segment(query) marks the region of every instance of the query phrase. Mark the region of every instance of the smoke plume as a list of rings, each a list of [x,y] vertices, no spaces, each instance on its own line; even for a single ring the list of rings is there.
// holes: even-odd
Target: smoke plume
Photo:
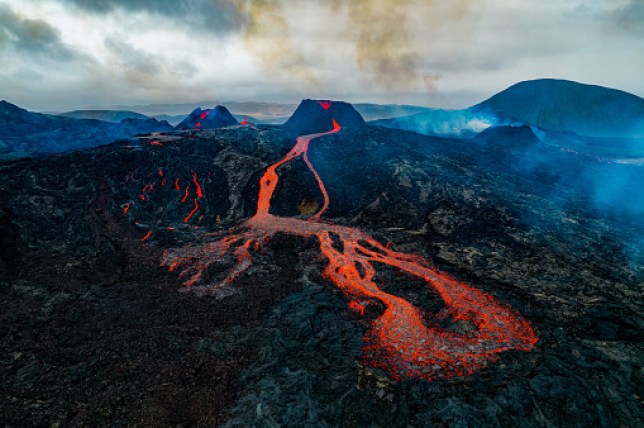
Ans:
[[[267,71],[292,79],[298,78],[312,84],[316,84],[317,80],[314,72],[299,52],[295,49],[288,24],[284,14],[284,6],[280,0],[235,0],[235,3],[246,19],[243,37],[246,46],[261,63]]]

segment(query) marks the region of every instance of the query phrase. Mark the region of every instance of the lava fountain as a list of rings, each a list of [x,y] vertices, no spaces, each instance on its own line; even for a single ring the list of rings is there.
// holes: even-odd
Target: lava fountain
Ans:
[[[365,335],[362,358],[366,364],[384,369],[393,379],[416,378],[428,380],[467,375],[497,359],[499,353],[511,350],[530,351],[538,340],[529,323],[518,313],[489,295],[436,270],[422,257],[394,251],[359,229],[323,222],[319,219],[329,205],[329,198],[323,182],[306,155],[311,141],[317,138],[339,132],[342,128],[334,119],[332,131],[298,137],[295,146],[279,161],[269,166],[261,178],[256,213],[250,219],[211,242],[165,250],[161,263],[172,271],[178,270],[184,285],[206,291],[221,291],[252,265],[251,247],[258,248],[272,236],[279,232],[318,240],[321,253],[329,261],[323,273],[349,298],[349,307],[363,316],[366,307],[379,303],[385,308],[382,314],[372,322]],[[278,168],[298,157],[302,158],[315,177],[325,201],[320,210],[307,219],[280,217],[270,213],[271,199],[279,181]],[[386,264],[402,272],[422,279],[444,300],[446,308],[433,317],[436,321],[447,318],[471,323],[475,328],[467,333],[459,333],[439,326],[438,322],[429,324],[424,321],[424,312],[402,298],[383,292],[374,281],[375,271],[374,262]],[[224,280],[216,284],[204,284],[203,274],[212,264],[222,260],[230,252],[236,257],[236,263]],[[327,111],[332,102],[324,101],[321,105]]]

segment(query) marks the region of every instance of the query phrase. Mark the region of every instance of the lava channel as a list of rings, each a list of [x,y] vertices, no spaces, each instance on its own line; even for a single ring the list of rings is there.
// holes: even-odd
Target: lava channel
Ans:
[[[513,309],[501,303],[491,296],[432,268],[426,260],[419,256],[396,252],[359,229],[321,222],[320,217],[328,207],[329,199],[325,186],[307,156],[309,144],[313,139],[338,132],[342,129],[334,119],[332,131],[298,137],[295,146],[279,161],[269,166],[261,178],[256,212],[254,216],[226,234],[223,238],[200,244],[165,250],[160,263],[172,271],[177,270],[184,285],[202,291],[220,293],[240,274],[252,266],[251,247],[257,248],[277,233],[286,233],[305,238],[317,238],[321,253],[329,261],[323,273],[346,295],[351,309],[364,316],[366,306],[379,304],[385,308],[382,314],[372,321],[363,339],[362,359],[366,364],[383,369],[395,380],[410,378],[432,380],[468,375],[496,360],[501,352],[513,350],[530,351],[538,340],[529,323]],[[281,217],[270,214],[271,200],[279,179],[277,168],[300,156],[314,175],[325,202],[320,210],[307,219]],[[440,316],[468,322],[475,327],[472,331],[461,333],[425,323],[424,311],[404,299],[382,291],[374,280],[375,273],[374,262],[385,264],[407,274],[423,279],[444,301],[445,307]],[[208,284],[202,276],[208,267],[221,260],[231,252],[238,262],[222,282]],[[333,244],[332,236],[342,242],[340,251]]]

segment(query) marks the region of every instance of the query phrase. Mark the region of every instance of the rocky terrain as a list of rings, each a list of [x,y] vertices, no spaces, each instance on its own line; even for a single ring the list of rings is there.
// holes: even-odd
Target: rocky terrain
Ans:
[[[8,426],[154,425],[215,426],[636,426],[644,424],[642,408],[642,295],[644,230],[637,205],[620,211],[618,200],[643,198],[642,191],[629,183],[644,182],[641,168],[603,163],[590,157],[543,145],[529,127],[492,129],[473,140],[438,138],[367,125],[347,106],[332,104],[325,114],[306,101],[299,107],[310,114],[296,114],[283,128],[266,125],[168,132],[78,152],[0,164],[0,281],[1,393],[0,420]],[[499,361],[473,375],[429,382],[416,379],[397,381],[360,360],[363,334],[383,309],[371,306],[361,315],[322,273],[326,263],[314,241],[278,233],[260,248],[251,248],[252,266],[236,278],[226,296],[200,295],[180,286],[179,273],[159,266],[163,250],[210,240],[254,214],[261,174],[290,150],[298,132],[329,130],[335,117],[346,129],[311,142],[308,155],[329,192],[330,205],[322,220],[360,228],[396,250],[425,256],[434,266],[510,305],[530,322],[540,340],[531,352],[501,352]],[[279,168],[280,178],[270,210],[280,216],[307,217],[324,203],[313,176],[300,158]],[[444,304],[423,282],[382,265],[375,278],[383,291],[404,298],[431,314],[440,311]],[[582,173],[597,177],[619,171],[629,185],[599,196],[591,181],[574,179]],[[230,255],[206,272],[213,278],[224,278],[235,262]]]

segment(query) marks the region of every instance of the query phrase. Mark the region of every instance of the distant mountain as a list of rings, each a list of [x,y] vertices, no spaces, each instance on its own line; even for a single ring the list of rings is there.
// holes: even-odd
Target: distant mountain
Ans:
[[[154,118],[160,121],[167,121],[170,125],[175,126],[179,124],[186,116],[185,114],[175,115],[163,114],[159,114],[161,115],[155,115]]]
[[[599,137],[638,138],[644,137],[644,99],[623,91],[592,85],[583,84],[571,81],[551,79],[539,79],[518,83],[471,108],[476,112],[491,113],[499,117],[512,118],[524,123],[555,131],[567,131],[586,136]]]
[[[62,116],[41,114],[28,111],[6,101],[0,101],[0,159],[11,159],[29,156],[39,156],[54,153],[64,152],[106,144],[119,139],[127,139],[139,134],[168,131],[173,128],[166,122],[161,122],[155,119],[125,119],[118,123],[114,123],[92,119],[78,119]]]
[[[344,128],[360,128],[365,126],[365,122],[362,117],[350,103],[336,101],[307,99],[302,101],[291,117],[286,122],[282,127],[288,132],[293,135],[301,135],[325,132],[334,129],[333,119]]]
[[[128,110],[155,117],[161,120],[167,120],[172,124],[178,124],[185,116],[185,112],[202,105],[215,105],[220,104],[225,105],[236,116],[249,116],[255,119],[257,123],[274,124],[283,124],[293,113],[298,105],[290,103],[248,102],[239,102],[229,101],[225,102],[202,101],[195,103],[133,105],[129,106],[123,105],[117,105],[105,107],[111,110]],[[367,120],[386,119],[425,112],[431,109],[425,107],[406,105],[362,103],[355,103],[354,108]],[[182,119],[176,121],[177,116]]]
[[[69,112],[58,114],[62,116],[79,119],[95,119],[110,122],[118,123],[125,119],[137,119],[146,120],[150,117],[136,112],[125,110],[75,110]]]
[[[232,101],[222,102],[211,101],[201,101],[193,103],[177,103],[138,105],[118,105],[103,107],[114,110],[129,110],[150,116],[158,117],[165,119],[164,115],[185,117],[185,112],[194,110],[200,106],[206,105],[225,105],[233,114],[251,116],[261,121],[267,120],[280,119],[286,120],[293,112],[297,106],[296,104],[289,104],[258,102],[234,102]]]
[[[422,113],[389,119],[373,121],[369,124],[390,128],[401,129],[432,136],[471,138],[489,128],[505,126],[514,127],[528,125],[541,141],[553,146],[598,158],[639,164],[644,156],[644,99],[622,91],[562,80],[543,79],[519,83],[470,108],[459,110],[430,109]],[[492,138],[496,131],[484,134],[484,138]]]
[[[226,107],[221,105],[218,105],[212,109],[202,110],[200,107],[194,110],[180,123],[174,128],[178,130],[189,129],[211,129],[234,125],[238,125],[239,123]]]

